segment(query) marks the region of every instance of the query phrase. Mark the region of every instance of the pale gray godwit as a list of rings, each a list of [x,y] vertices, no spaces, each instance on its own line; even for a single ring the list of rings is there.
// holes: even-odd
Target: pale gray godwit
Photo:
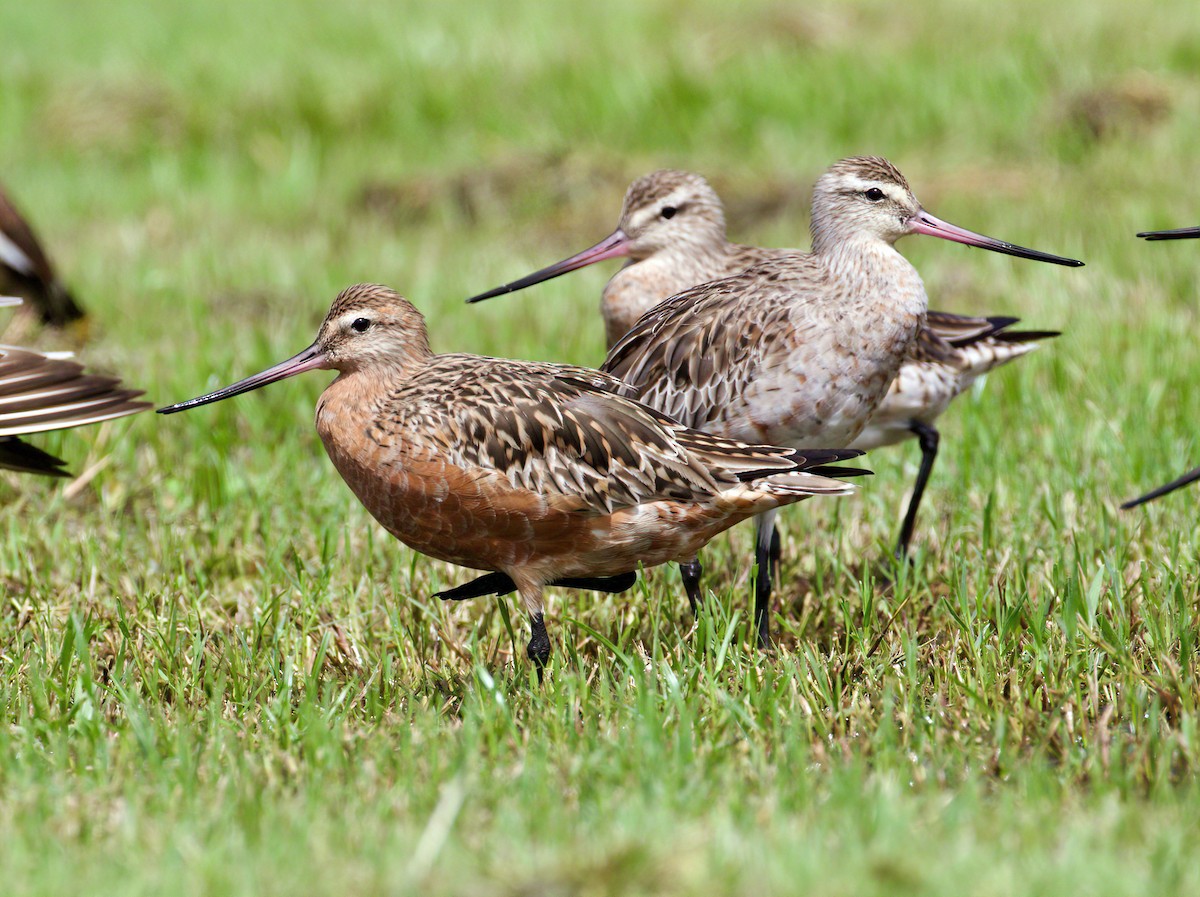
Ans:
[[[1200,479],[1200,466],[1191,470],[1174,480],[1122,505],[1122,509],[1129,509],[1150,501],[1174,491]],[[1170,230],[1140,232],[1136,236],[1152,241],[1200,238],[1200,226]]]
[[[636,180],[627,191],[617,229],[593,247],[518,280],[469,299],[475,302],[521,289],[607,258],[628,257],[631,261],[612,276],[604,290],[601,305],[609,348],[645,313],[666,298],[694,286],[736,274],[752,264],[797,254],[797,250],[759,248],[732,243],[727,239],[723,205],[704,177],[690,172],[662,170]],[[885,397],[852,447],[868,450],[917,437],[923,456],[895,551],[899,558],[907,554],[919,506],[938,450],[939,434],[934,424],[952,400],[988,371],[1036,348],[1036,340],[1057,335],[1054,331],[1009,331],[1016,318],[970,317],[932,311]],[[699,592],[693,581],[698,571],[693,567],[684,573],[693,606]],[[772,539],[771,556],[778,557],[778,540]]]
[[[16,294],[26,299],[37,312],[43,323],[61,327],[83,318],[85,313],[65,286],[29,224],[4,193],[0,189],[0,291]]]
[[[54,476],[68,476],[63,461],[22,441],[23,436],[96,423],[129,415],[149,407],[149,403],[135,400],[142,392],[123,388],[117,378],[86,373],[82,365],[70,359],[70,353],[44,353],[29,349],[0,345],[0,469]],[[20,305],[20,298],[2,297],[0,307]]]
[[[979,235],[937,219],[922,208],[899,171],[885,159],[859,156],[836,163],[814,185],[811,252],[785,255],[759,262],[735,276],[698,286],[664,301],[647,314],[611,350],[603,368],[626,382],[635,396],[687,425],[739,440],[793,445],[816,444],[849,445],[859,436],[888,391],[924,322],[927,302],[919,274],[894,248],[895,241],[911,233],[927,234],[1012,255],[1071,266],[1083,264]],[[756,552],[759,568],[755,613],[760,642],[767,644],[774,511],[760,517]],[[697,563],[683,565],[690,596],[699,596]]]
[[[435,559],[492,573],[442,595],[455,599],[518,589],[533,631],[526,651],[540,669],[551,653],[544,622],[543,588],[554,583],[621,591],[634,581],[636,568],[691,558],[713,536],[744,519],[814,495],[848,493],[853,487],[828,476],[862,473],[828,464],[860,453],[853,451],[806,451],[742,443],[692,430],[637,402],[615,394],[625,387],[610,375],[580,367],[457,354],[435,355],[430,349],[423,317],[410,303],[383,285],[356,285],[338,294],[312,346],[290,359],[217,392],[159,410],[167,414],[227,398],[309,370],[337,370],[338,376],[318,400],[316,428],[336,469],[374,518],[404,544]]]

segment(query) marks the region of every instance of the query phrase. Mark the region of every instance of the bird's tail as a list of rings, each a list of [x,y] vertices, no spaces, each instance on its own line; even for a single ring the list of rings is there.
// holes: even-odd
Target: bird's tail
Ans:
[[[15,438],[2,438],[0,442],[0,469],[17,472],[59,477],[69,477],[69,473],[65,468],[65,462],[50,454]]]
[[[1061,334],[1054,331],[1002,331],[983,339],[957,348],[964,377],[964,385],[968,385],[977,378],[1038,348],[1041,340],[1053,338]]]

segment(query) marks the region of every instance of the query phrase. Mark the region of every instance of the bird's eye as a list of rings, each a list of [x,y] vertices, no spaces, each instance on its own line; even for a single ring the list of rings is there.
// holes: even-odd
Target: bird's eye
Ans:
[[[366,318],[357,318],[351,324],[351,329],[358,333],[364,333],[371,327],[371,321]]]
[[[872,202],[879,202],[884,198],[885,194],[879,187],[872,187],[865,191],[865,197]]]
[[[663,219],[670,219],[675,216],[678,210],[673,206],[665,206],[660,210],[660,214]]]

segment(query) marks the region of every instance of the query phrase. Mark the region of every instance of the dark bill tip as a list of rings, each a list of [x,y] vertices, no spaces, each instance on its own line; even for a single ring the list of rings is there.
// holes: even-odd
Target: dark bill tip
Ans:
[[[1200,479],[1200,467],[1192,470],[1178,478],[1135,499],[1128,501],[1121,505],[1122,510],[1128,510],[1163,496]]]
[[[543,268],[519,279],[466,299],[466,303],[474,303],[523,289],[600,261],[629,254],[629,240],[622,230],[618,228],[606,238],[593,246],[573,256]]]
[[[199,397],[157,409],[158,414],[171,414],[212,403],[260,388],[267,385],[307,371],[321,368],[326,365],[326,358],[315,344],[299,354],[279,364],[227,387]]]
[[[1082,261],[1042,252],[976,233],[942,220],[922,210],[910,219],[909,224],[912,233],[928,235],[1017,257],[1070,267],[1080,267],[1084,265]]]
[[[1155,241],[1200,238],[1200,226],[1170,230],[1138,232],[1137,236],[1148,241]]]

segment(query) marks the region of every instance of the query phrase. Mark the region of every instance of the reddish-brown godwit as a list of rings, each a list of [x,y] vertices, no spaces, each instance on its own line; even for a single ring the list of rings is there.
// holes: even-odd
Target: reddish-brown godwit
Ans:
[[[850,445],[861,433],[888,391],[925,320],[928,302],[918,273],[894,248],[895,241],[908,234],[926,234],[1021,257],[1072,266],[1083,264],[983,236],[936,219],[921,207],[900,172],[883,158],[859,157],[836,162],[814,185],[811,253],[787,254],[757,262],[737,275],[699,286],[665,300],[644,316],[611,350],[603,368],[626,382],[635,396],[684,424],[742,441],[800,446],[808,444]],[[775,511],[759,516],[756,616],[760,642],[767,643]],[[698,595],[698,563],[683,565],[690,595]]]
[[[467,300],[473,302],[517,290],[607,258],[626,256],[631,260],[606,284],[601,305],[609,348],[644,314],[667,297],[699,284],[728,277],[753,264],[797,254],[797,250],[754,247],[732,243],[727,239],[723,207],[719,197],[702,176],[688,172],[663,169],[634,181],[627,191],[617,229],[598,244],[578,254],[511,283]],[[907,556],[918,508],[938,450],[939,435],[934,422],[955,398],[986,372],[1035,349],[1037,340],[1058,335],[1051,331],[1010,331],[1016,318],[970,317],[929,310],[926,323],[879,407],[852,446],[867,450],[917,438],[923,457],[897,542],[896,556]],[[778,554],[778,541],[772,540],[772,554]]]
[[[26,298],[44,322],[54,326],[63,326],[84,317],[84,312],[58,277],[54,267],[30,226],[1,189],[0,192],[0,290]]]
[[[9,346],[0,346],[0,469],[54,476],[67,476],[63,461],[22,441],[23,436],[86,425],[129,415],[149,407],[149,403],[136,401],[141,392],[122,388],[118,379],[86,373],[83,366],[69,359],[70,353],[45,353]],[[20,305],[20,298],[0,297],[0,307]]]
[[[169,413],[224,399],[305,371],[330,368],[339,374],[318,401],[315,426],[335,467],[365,507],[391,534],[417,551],[453,564],[493,572],[442,596],[456,598],[506,591],[514,584],[532,621],[528,655],[541,668],[551,652],[543,616],[543,588],[550,583],[600,585],[616,591],[632,582],[635,568],[689,558],[714,535],[744,519],[817,494],[845,494],[853,487],[827,476],[858,473],[827,466],[858,452],[788,449],[743,443],[689,429],[646,406],[615,393],[625,386],[610,375],[580,367],[431,352],[422,315],[394,291],[375,284],[346,288],[335,300],[313,344],[295,357],[225,389],[160,410]]]
[[[1129,509],[1153,500],[1174,491],[1200,479],[1200,467],[1197,467],[1168,483],[1123,504],[1121,509]],[[1179,229],[1159,231],[1140,232],[1136,236],[1152,241],[1200,238],[1200,226]]]

